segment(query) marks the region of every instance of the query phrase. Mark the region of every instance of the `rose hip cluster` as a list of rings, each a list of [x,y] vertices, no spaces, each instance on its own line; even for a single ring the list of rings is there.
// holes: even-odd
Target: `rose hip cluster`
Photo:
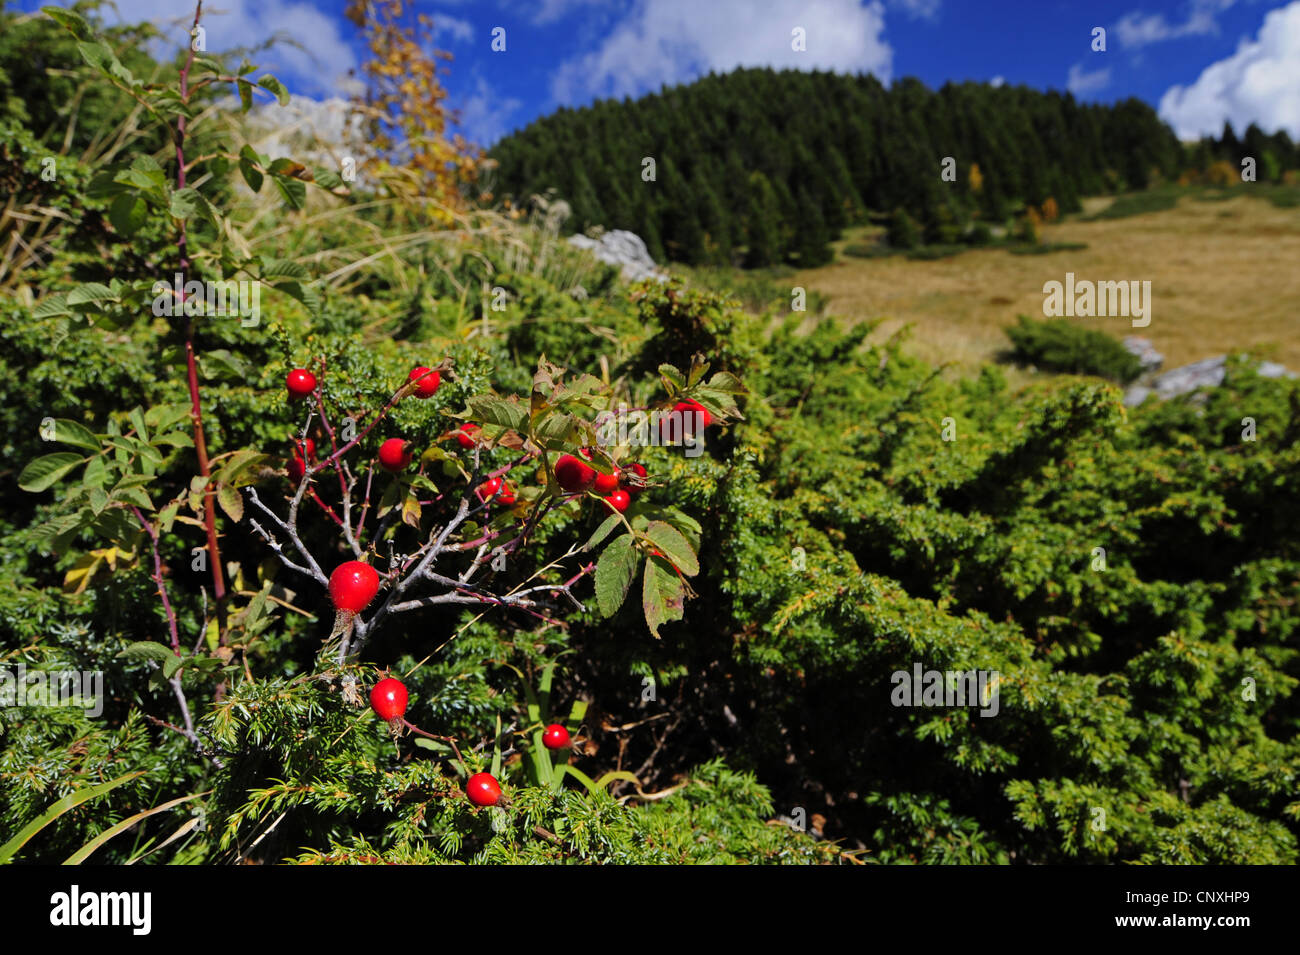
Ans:
[[[405,685],[398,679],[390,677],[381,680],[375,685],[370,694],[371,706],[376,715],[391,725],[399,726],[403,724],[409,696]],[[477,807],[488,807],[498,805],[502,795],[500,783],[489,772],[479,772],[468,776],[465,787],[466,797]],[[553,751],[568,748],[571,742],[569,731],[561,724],[552,724],[543,731],[543,743],[546,748]]]

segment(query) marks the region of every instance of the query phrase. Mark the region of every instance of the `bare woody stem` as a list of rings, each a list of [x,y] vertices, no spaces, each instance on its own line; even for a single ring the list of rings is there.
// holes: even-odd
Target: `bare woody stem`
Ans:
[[[194,442],[200,475],[208,479],[204,492],[204,523],[207,541],[208,562],[211,570],[218,625],[219,644],[224,646],[228,639],[226,605],[227,595],[216,527],[216,491],[211,482],[211,469],[203,426],[201,401],[194,344],[195,325],[192,316],[187,316],[185,332],[185,348],[187,379],[190,399]],[[177,118],[174,140],[177,163],[177,190],[186,188],[186,165],[184,155],[186,120],[183,111]],[[177,246],[183,286],[187,280],[189,267],[187,226],[182,218],[179,225]],[[185,63],[180,72],[180,99],[187,106],[190,93],[189,73],[194,57],[194,48],[191,42]],[[197,1],[191,34],[198,28],[202,12],[202,0]]]
[[[467,777],[470,775],[468,768],[461,754],[455,737],[437,735],[426,732],[404,718],[400,718],[402,725],[411,732],[424,737],[449,744]]]

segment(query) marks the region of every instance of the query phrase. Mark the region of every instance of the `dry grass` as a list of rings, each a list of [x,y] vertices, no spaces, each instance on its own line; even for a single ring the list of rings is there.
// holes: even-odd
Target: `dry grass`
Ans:
[[[1153,300],[1150,326],[1135,330],[1126,318],[1075,319],[1114,335],[1139,334],[1152,340],[1170,368],[1235,349],[1246,349],[1300,371],[1300,225],[1295,209],[1280,209],[1267,202],[1245,197],[1210,203],[1184,196],[1173,210],[1092,223],[1072,219],[1044,229],[1044,242],[1087,242],[1088,249],[1020,257],[1001,250],[976,250],[945,261],[910,261],[900,257],[871,260],[851,259],[800,273],[790,281],[831,296],[830,312],[851,321],[886,318],[870,339],[878,342],[910,322],[913,328],[908,348],[920,357],[968,369],[995,356],[1009,344],[1002,330],[1020,313],[1042,318],[1043,284],[1073,271],[1077,280],[1150,280]]]

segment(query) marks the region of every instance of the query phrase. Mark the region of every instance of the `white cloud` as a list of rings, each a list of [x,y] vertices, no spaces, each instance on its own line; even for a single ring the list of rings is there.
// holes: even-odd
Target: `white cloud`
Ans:
[[[338,79],[357,66],[357,58],[341,33],[342,22],[335,16],[317,9],[312,3],[281,0],[216,0],[210,13],[206,8],[202,20],[207,50],[216,52],[238,47],[254,47],[279,34],[293,43],[282,42],[249,56],[252,61],[264,69],[291,74],[296,82],[288,83],[292,92],[330,93],[338,89]],[[174,44],[189,46],[188,32],[193,19],[193,5],[179,4],[174,0],[132,0],[117,5],[117,15],[109,4],[100,9],[107,23],[152,21]],[[154,52],[169,58],[176,49],[162,40],[164,46]],[[62,6],[71,5],[71,0],[58,0]]]
[[[1300,0],[1268,13],[1254,41],[1243,39],[1234,54],[1207,67],[1191,86],[1172,86],[1161,98],[1158,114],[1172,126],[1180,137],[1186,139],[1220,131],[1225,121],[1231,121],[1239,131],[1253,121],[1269,132],[1284,127],[1292,137],[1300,137]]]
[[[1136,48],[1185,36],[1214,34],[1218,33],[1217,15],[1232,6],[1236,0],[1192,0],[1186,20],[1181,23],[1171,23],[1162,13],[1148,14],[1137,11],[1130,11],[1119,20],[1114,29],[1123,47]]]
[[[890,0],[891,6],[902,10],[913,18],[932,20],[936,19],[942,0]]]
[[[570,11],[583,6],[588,6],[605,3],[607,0],[541,0],[536,11],[532,14],[532,22],[537,25],[543,25],[555,22],[567,15]]]
[[[552,79],[552,94],[558,103],[572,103],[589,96],[632,96],[666,83],[687,81],[710,70],[724,72],[742,66],[869,72],[888,82],[892,63],[892,49],[883,39],[884,9],[879,0],[864,5],[858,0],[770,0],[760,5],[747,0],[641,0],[630,16],[612,29],[596,50],[563,63]],[[792,50],[792,30],[801,26],[806,33],[806,52]]]
[[[1085,71],[1080,64],[1074,64],[1069,69],[1067,81],[1067,89],[1076,96],[1091,93],[1101,89],[1108,85],[1110,81],[1110,68],[1106,67],[1090,72]]]
[[[445,14],[434,14],[433,19],[433,34],[435,39],[442,34],[446,34],[454,40],[467,42],[472,40],[474,36],[474,27],[469,21]]]
[[[508,120],[524,105],[520,99],[508,97],[503,98],[496,94],[486,80],[480,76],[476,80],[473,92],[458,104],[460,131],[466,138],[486,148],[492,145],[515,126]]]
[[[1005,77],[999,75],[992,78],[988,83],[994,88],[999,88],[1005,84]]]

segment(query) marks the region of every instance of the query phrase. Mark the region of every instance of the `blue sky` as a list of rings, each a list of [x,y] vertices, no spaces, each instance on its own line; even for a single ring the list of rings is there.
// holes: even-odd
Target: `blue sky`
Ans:
[[[1150,102],[1184,138],[1219,129],[1227,118],[1240,130],[1253,120],[1269,131],[1283,127],[1300,140],[1300,0],[783,0],[417,0],[407,5],[434,17],[438,45],[454,55],[445,81],[467,136],[484,144],[562,105],[577,106],[608,96],[636,95],[707,73],[757,65],[874,73],[885,81],[913,75],[934,88],[949,80],[993,81],[1073,91],[1082,100],[1105,102],[1135,96]],[[256,61],[278,73],[293,93],[319,99],[347,93],[347,71],[361,63],[365,49],[342,13],[346,0],[209,0],[209,7],[227,12],[206,19],[210,50],[257,44],[278,33],[294,37],[303,47],[284,46],[257,54]],[[149,19],[183,38],[188,0],[116,0],[124,19]],[[1105,28],[1105,52],[1092,50],[1094,29]],[[806,50],[792,50],[792,30],[804,29]],[[495,28],[505,29],[505,51],[491,50]],[[19,9],[36,10],[42,0],[20,0]]]

